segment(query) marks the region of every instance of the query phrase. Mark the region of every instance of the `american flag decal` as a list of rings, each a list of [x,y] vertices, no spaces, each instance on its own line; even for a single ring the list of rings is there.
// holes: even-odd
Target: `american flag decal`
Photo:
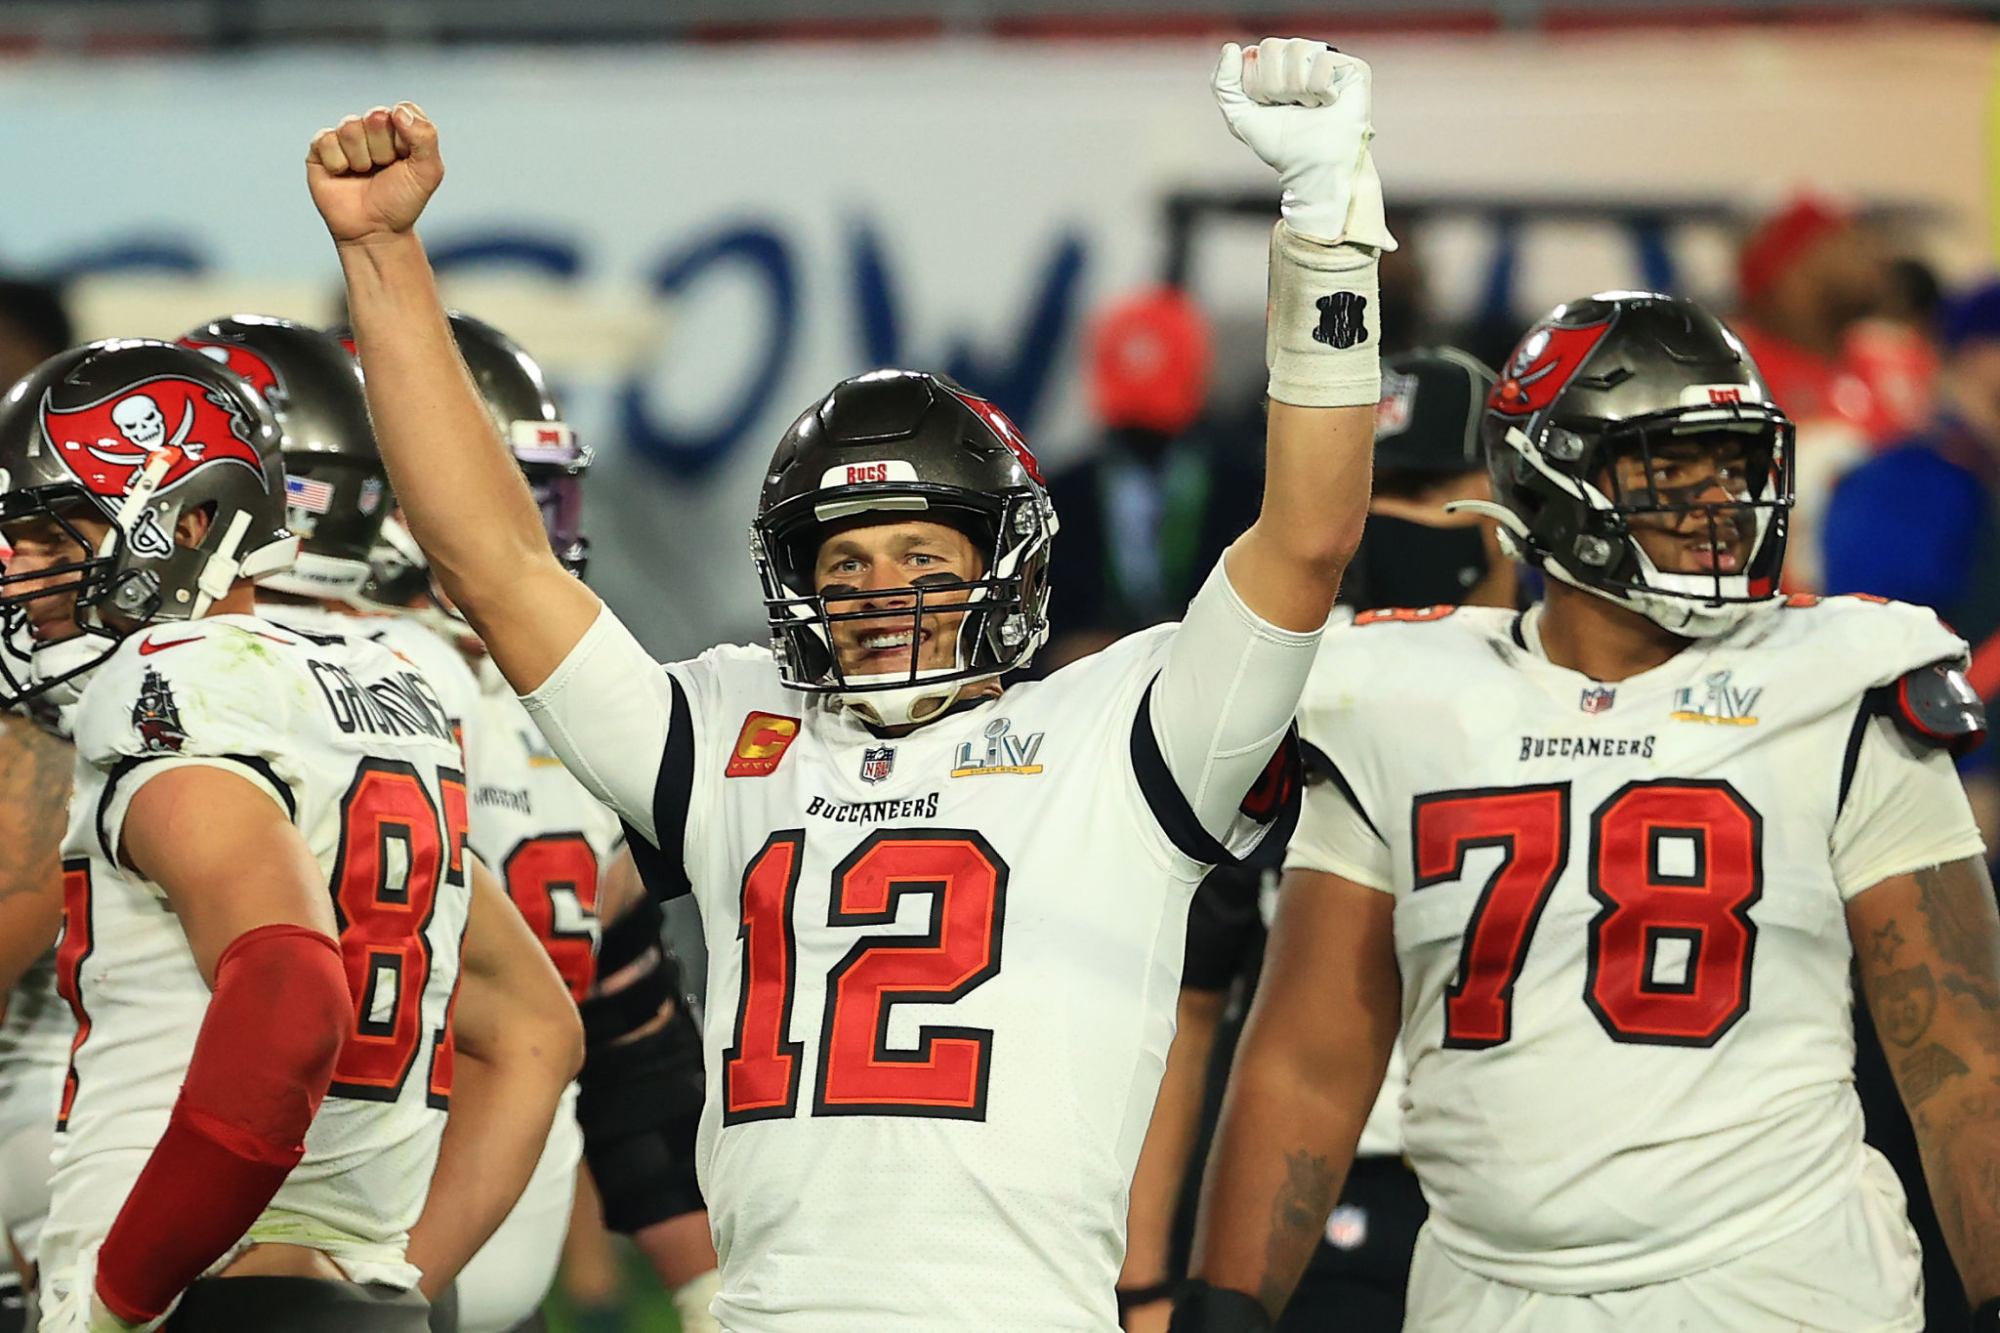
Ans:
[[[289,506],[317,514],[325,514],[331,509],[334,496],[334,487],[326,482],[298,476],[287,476],[286,481],[287,502]]]

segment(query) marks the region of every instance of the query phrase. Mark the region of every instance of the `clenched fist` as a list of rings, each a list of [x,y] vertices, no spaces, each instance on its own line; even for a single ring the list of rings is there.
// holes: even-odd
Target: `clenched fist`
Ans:
[[[1348,242],[1379,249],[1396,248],[1384,222],[1381,186],[1368,146],[1373,137],[1370,69],[1364,62],[1312,40],[1270,38],[1247,50],[1233,43],[1223,46],[1212,89],[1230,130],[1281,175],[1283,216],[1295,233],[1329,243]]]
[[[444,176],[436,127],[415,103],[401,102],[393,110],[378,106],[364,115],[346,117],[337,127],[321,130],[312,140],[306,161],[309,186],[315,203],[336,243],[343,244],[410,231]]]

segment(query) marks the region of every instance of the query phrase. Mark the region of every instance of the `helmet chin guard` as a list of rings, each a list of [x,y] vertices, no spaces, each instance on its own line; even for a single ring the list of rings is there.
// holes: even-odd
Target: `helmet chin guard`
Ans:
[[[873,676],[849,676],[847,690],[828,693],[824,698],[828,706],[852,712],[864,722],[883,728],[919,725],[940,717],[967,688],[994,677],[966,677],[948,669],[917,672],[919,684],[905,684],[907,674],[899,672]]]
[[[372,567],[368,562],[301,551],[290,569],[266,576],[258,582],[261,589],[322,600],[353,601],[371,577]]]

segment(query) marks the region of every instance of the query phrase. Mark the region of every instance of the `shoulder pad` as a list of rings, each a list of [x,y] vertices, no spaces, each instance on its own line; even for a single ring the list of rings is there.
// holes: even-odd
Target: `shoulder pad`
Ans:
[[[1903,731],[1927,745],[1947,747],[1956,757],[1968,754],[1985,740],[1987,727],[1985,707],[1957,663],[1942,661],[1908,672],[1879,692],[1879,710],[1892,718]]]

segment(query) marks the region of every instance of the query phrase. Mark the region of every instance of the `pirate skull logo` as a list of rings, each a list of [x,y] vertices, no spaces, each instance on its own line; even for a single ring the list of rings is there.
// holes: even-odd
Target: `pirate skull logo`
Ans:
[[[191,405],[185,405],[181,419],[172,436],[168,437],[167,418],[158,401],[148,393],[134,393],[116,402],[111,409],[111,419],[124,441],[102,438],[87,447],[96,458],[109,463],[130,463],[135,449],[143,455],[168,446],[179,448],[190,458],[199,459],[204,447],[200,441],[188,439],[196,416]]]
[[[113,421],[125,439],[135,446],[149,451],[156,448],[165,440],[166,422],[157,402],[147,394],[136,394],[116,404],[112,410]]]

